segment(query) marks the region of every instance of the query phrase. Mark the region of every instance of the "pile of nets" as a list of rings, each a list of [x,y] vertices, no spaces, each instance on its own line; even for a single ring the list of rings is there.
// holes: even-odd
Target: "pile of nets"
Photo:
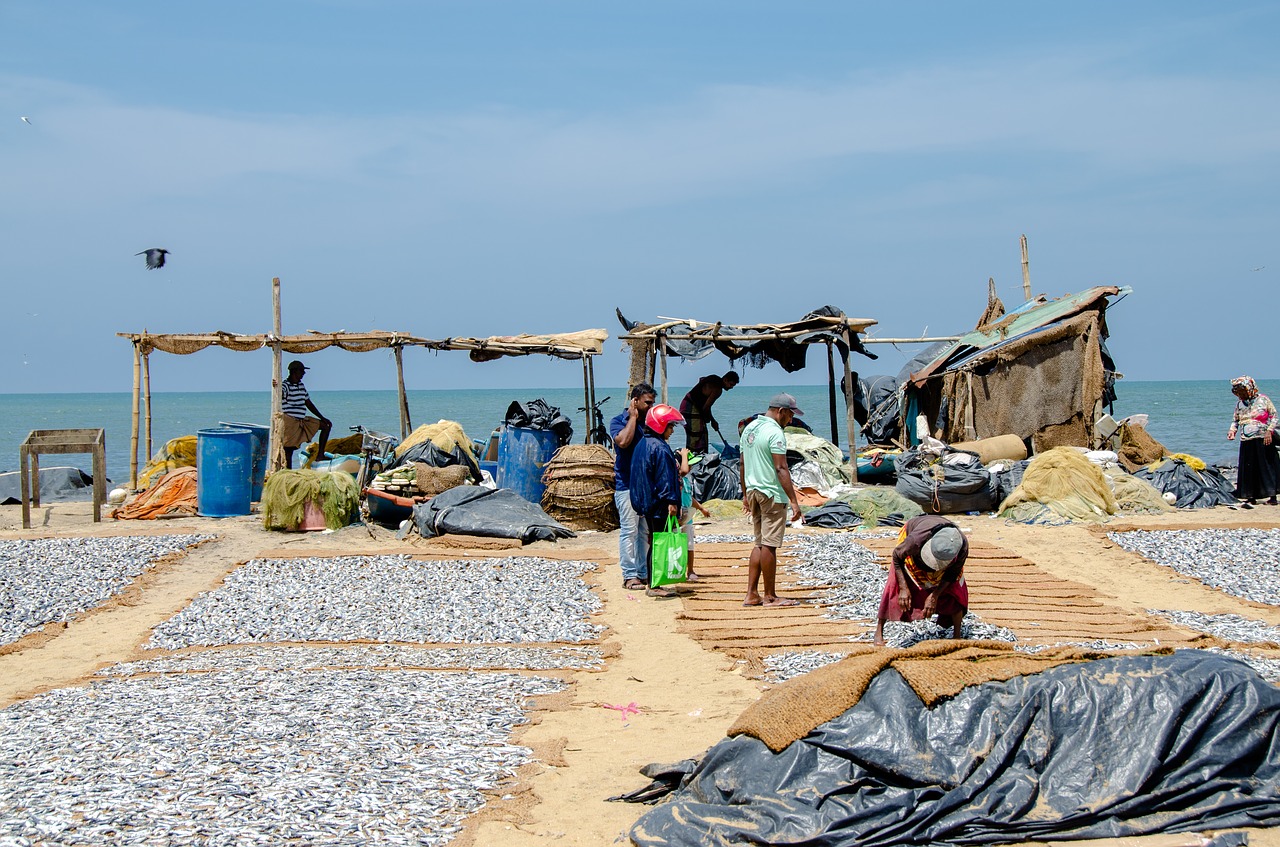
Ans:
[[[143,488],[150,486],[155,479],[173,469],[196,466],[197,446],[197,436],[191,435],[168,440],[138,475],[138,487]]]
[[[125,505],[112,511],[111,517],[117,519],[153,519],[196,515],[198,510],[197,491],[197,472],[195,467],[180,467],[159,476],[152,485]]]
[[[1020,485],[1000,504],[999,515],[1024,522],[1044,522],[1042,513],[1045,508],[1058,518],[1074,521],[1102,521],[1119,511],[1116,498],[1101,469],[1078,450],[1070,447],[1056,447],[1038,455],[1026,466]]]
[[[1152,484],[1145,480],[1127,473],[1120,466],[1104,467],[1104,473],[1113,490],[1119,511],[1126,514],[1157,514],[1176,510]]]
[[[323,512],[327,528],[336,530],[348,525],[358,510],[359,494],[355,481],[349,474],[338,472],[325,472],[306,470],[280,470],[270,475],[265,481],[261,503],[264,528],[292,530],[302,526],[307,503],[311,503]]]
[[[701,503],[710,513],[713,519],[719,519],[739,517],[743,516],[743,505],[741,500],[725,499],[715,499]]]
[[[840,448],[831,442],[797,427],[789,427],[785,432],[788,453],[798,454],[804,462],[812,463],[822,476],[825,484],[813,487],[828,489],[842,483],[850,483],[851,475]]]
[[[805,514],[805,525],[833,528],[851,528],[855,526],[902,525],[906,520],[924,513],[920,506],[892,489],[885,487],[870,487],[838,494],[819,508]]]
[[[474,450],[474,444],[466,435],[461,425],[453,421],[441,420],[436,423],[418,427],[395,449],[393,458],[387,466],[391,468],[414,462],[422,462],[435,467],[445,467],[456,464],[465,466],[471,479],[477,483],[482,479]]]
[[[559,448],[546,464],[542,480],[546,487],[541,506],[549,516],[570,529],[609,531],[618,528],[619,522],[614,497],[615,476],[613,455],[602,445],[570,444]]]

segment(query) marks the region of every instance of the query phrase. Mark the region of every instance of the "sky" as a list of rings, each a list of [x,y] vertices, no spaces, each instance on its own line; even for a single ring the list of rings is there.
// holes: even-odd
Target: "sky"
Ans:
[[[613,335],[595,368],[600,385],[624,385],[628,363],[614,311],[652,323],[659,315],[740,324],[792,321],[825,304],[877,322],[872,337],[958,334],[973,328],[984,308],[989,277],[1009,310],[1023,301],[1019,236],[1028,237],[1032,293],[1057,296],[1096,285],[1132,286],[1133,293],[1108,312],[1111,353],[1128,380],[1274,378],[1280,219],[1280,4],[1272,2],[764,2],[473,2],[306,0],[202,3],[5,0],[0,18],[0,393],[129,391],[132,349],[116,332],[269,332],[272,277],[281,278],[284,332],[392,330],[433,338],[606,329]],[[474,364],[463,354],[407,350],[404,370],[409,389],[580,385],[577,364],[543,357]],[[153,391],[266,389],[270,355],[211,350],[191,356],[152,355]],[[390,354],[327,351],[307,357],[310,390],[394,388]],[[825,357],[815,354],[810,369],[791,376],[774,367],[745,376],[760,384],[825,382]],[[878,361],[854,358],[861,374],[896,373],[916,349],[877,344]],[[721,356],[671,366],[672,385],[685,385],[728,364]],[[169,249],[166,267],[148,271],[138,250]]]

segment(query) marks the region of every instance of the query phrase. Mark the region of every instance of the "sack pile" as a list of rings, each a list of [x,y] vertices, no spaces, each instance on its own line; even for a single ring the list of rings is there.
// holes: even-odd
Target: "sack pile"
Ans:
[[[614,456],[602,445],[573,444],[560,447],[546,465],[542,480],[547,487],[542,500],[542,508],[551,517],[565,526],[575,530],[589,530],[610,531],[620,527],[614,497]]]

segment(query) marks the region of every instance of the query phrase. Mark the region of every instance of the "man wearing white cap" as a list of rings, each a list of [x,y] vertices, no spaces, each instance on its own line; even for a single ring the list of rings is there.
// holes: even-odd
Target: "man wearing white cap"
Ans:
[[[782,392],[771,399],[767,413],[748,423],[740,435],[740,472],[744,511],[752,517],[754,544],[749,560],[748,587],[743,605],[771,608],[798,605],[796,600],[776,596],[776,549],[781,546],[786,526],[788,503],[792,511],[792,521],[800,518],[799,504],[786,461],[786,439],[783,430],[798,415],[803,415],[793,396]],[[763,577],[763,592],[757,589]]]
[[[908,520],[899,535],[898,544],[892,554],[892,564],[880,603],[874,640],[877,645],[884,645],[883,627],[886,620],[905,621],[926,619],[936,614],[939,626],[951,625],[953,638],[961,638],[962,623],[968,604],[968,591],[963,575],[963,566],[968,554],[967,540],[957,526],[945,518],[934,515],[922,515]]]

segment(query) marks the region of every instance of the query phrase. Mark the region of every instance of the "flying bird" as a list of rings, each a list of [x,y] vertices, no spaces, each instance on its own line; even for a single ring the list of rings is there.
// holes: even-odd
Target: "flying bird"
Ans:
[[[1259,266],[1261,267],[1256,267],[1251,269],[1252,272],[1257,272],[1263,270],[1267,266]]]
[[[165,249],[155,248],[151,248],[140,252],[134,255],[145,255],[147,270],[162,268],[165,265],[166,255],[169,251]]]
[[[23,122],[31,126],[31,122],[28,116],[21,116],[20,119]]]

